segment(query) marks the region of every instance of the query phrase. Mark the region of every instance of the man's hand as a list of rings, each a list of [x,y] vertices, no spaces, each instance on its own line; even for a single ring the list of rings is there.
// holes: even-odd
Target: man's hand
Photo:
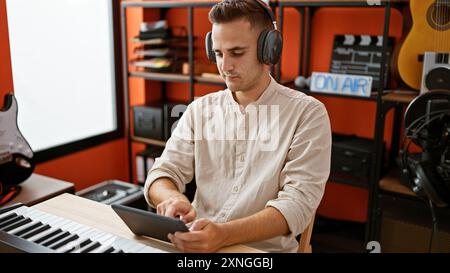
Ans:
[[[177,197],[173,197],[164,201],[157,205],[157,212],[158,214],[170,217],[179,217],[185,223],[189,223],[193,221],[196,217],[196,211],[188,201]]]
[[[175,234],[169,234],[168,237],[173,244],[179,249],[184,252],[215,252],[219,249],[224,246],[226,234],[225,230],[221,226],[221,225],[210,221],[210,220],[202,218],[194,221],[190,228],[190,232],[175,232]]]

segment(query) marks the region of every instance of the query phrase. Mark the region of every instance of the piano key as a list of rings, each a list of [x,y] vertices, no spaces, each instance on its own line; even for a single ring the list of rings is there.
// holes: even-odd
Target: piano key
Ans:
[[[45,225],[41,227],[37,229],[36,229],[24,234],[21,236],[23,239],[27,239],[39,234],[50,229],[51,227],[49,225]]]
[[[22,220],[23,219],[25,218],[21,215],[16,215],[18,216],[11,218],[10,220],[3,222],[5,223],[0,224],[0,230],[1,230],[6,227],[10,226],[10,225]]]
[[[0,213],[1,217],[0,218],[6,216],[10,214],[15,213],[18,215],[23,214],[21,213],[25,211],[29,208],[25,206],[21,206],[12,210],[10,210],[1,214]]]
[[[31,218],[27,218],[31,220],[27,223],[16,228],[12,230],[8,231],[8,233],[13,234],[14,234],[22,230],[27,229],[29,230],[29,227],[35,225],[37,222],[31,219]]]
[[[69,243],[70,242],[74,241],[80,237],[76,234],[72,234],[72,235],[65,239],[59,242],[49,246],[50,248],[55,250]]]
[[[114,251],[116,249],[112,247],[108,247],[110,248],[106,248],[102,253],[110,253]]]
[[[29,242],[30,241],[36,242],[35,241],[40,239],[43,237],[48,235],[58,229],[59,228],[52,225],[55,223],[55,221],[50,221],[45,223],[51,227],[51,228],[44,231],[40,233],[36,234],[31,237],[28,238]],[[56,222],[57,223],[62,221],[63,220],[59,219]]]
[[[27,207],[20,203],[17,203],[6,207],[0,208],[0,219],[4,216],[16,210],[21,207]]]
[[[9,214],[0,219],[0,224],[2,224],[2,223],[11,219],[17,216],[17,214],[16,213],[13,213]]]
[[[133,242],[134,244],[128,249],[128,253],[138,253],[142,250],[146,248],[146,246],[142,244],[138,244],[134,242]]]
[[[14,235],[17,236],[22,236],[22,235],[27,233],[44,225],[40,222],[33,222],[29,225],[21,229],[17,230],[11,233]]]
[[[79,238],[71,242],[67,243],[67,244],[56,249],[57,252],[62,253],[68,253],[76,251],[80,249],[91,242],[91,240],[87,238],[80,238],[79,236]]]
[[[105,233],[105,235],[99,239],[97,240],[102,246],[94,251],[91,252],[94,253],[102,253],[107,249],[111,247],[116,242],[117,238],[118,237],[112,234]]]
[[[121,242],[116,245],[125,252],[128,253],[130,249],[133,245],[135,242],[130,240],[126,240],[121,238],[120,241]]]
[[[22,213],[23,216],[30,218],[34,220],[35,218],[45,214],[44,212],[36,210],[29,210],[25,213]]]
[[[47,246],[47,247],[57,242],[62,240],[62,239],[66,238],[71,235],[70,234],[69,232],[65,231],[50,239],[49,239],[42,243],[43,246]]]
[[[88,244],[92,242],[88,237],[90,235],[94,233],[96,231],[92,228],[88,227],[83,231],[78,233],[79,238],[76,240],[70,243],[70,245],[61,247],[60,249],[57,249],[57,252],[64,253],[75,251],[79,250],[80,249]]]
[[[36,240],[34,240],[34,242],[39,244],[45,241],[49,240],[49,239],[54,237],[63,232],[62,231],[62,230],[58,228],[59,229],[54,229],[50,230],[50,232],[46,234],[47,235],[41,237]]]
[[[13,230],[29,223],[33,221],[32,220],[28,218],[24,218],[26,219],[23,219],[11,225],[4,228],[3,231],[6,232]]]
[[[94,250],[102,245],[98,242],[94,242],[90,244],[83,249],[80,250],[80,253],[88,253],[93,250]]]

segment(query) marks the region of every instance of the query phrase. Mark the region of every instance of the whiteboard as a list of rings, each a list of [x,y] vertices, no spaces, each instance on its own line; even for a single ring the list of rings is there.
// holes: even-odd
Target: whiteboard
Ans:
[[[110,132],[117,129],[116,89],[115,74],[112,0],[7,0],[7,15],[14,91],[18,104],[18,127],[35,152]]]

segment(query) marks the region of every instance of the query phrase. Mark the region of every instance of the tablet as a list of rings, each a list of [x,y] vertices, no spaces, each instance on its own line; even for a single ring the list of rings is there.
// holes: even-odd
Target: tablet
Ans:
[[[169,242],[171,241],[167,237],[169,233],[174,233],[177,231],[184,232],[188,232],[189,230],[182,220],[178,219],[164,216],[148,211],[138,209],[122,205],[112,204],[111,207],[125,223],[135,235],[142,235],[158,239],[164,241]]]

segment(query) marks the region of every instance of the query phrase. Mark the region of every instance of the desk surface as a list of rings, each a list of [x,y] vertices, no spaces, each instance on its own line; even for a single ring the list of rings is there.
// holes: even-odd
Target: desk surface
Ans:
[[[45,176],[37,174],[32,174],[29,178],[20,184],[21,188],[21,192],[17,196],[3,206],[7,206],[19,202],[25,205],[30,206],[46,200],[66,192],[74,192],[74,184],[72,183]]]
[[[172,252],[177,252],[177,249],[170,244],[159,240],[147,237],[134,235],[131,231],[116,213],[112,210],[111,206],[100,203],[74,195],[65,193],[53,198],[38,204],[33,207],[46,212],[78,222],[98,229],[109,233],[129,239],[138,241],[147,245]],[[262,252],[262,251],[242,245],[236,245],[223,248],[218,252],[238,252],[242,253],[251,252]]]

